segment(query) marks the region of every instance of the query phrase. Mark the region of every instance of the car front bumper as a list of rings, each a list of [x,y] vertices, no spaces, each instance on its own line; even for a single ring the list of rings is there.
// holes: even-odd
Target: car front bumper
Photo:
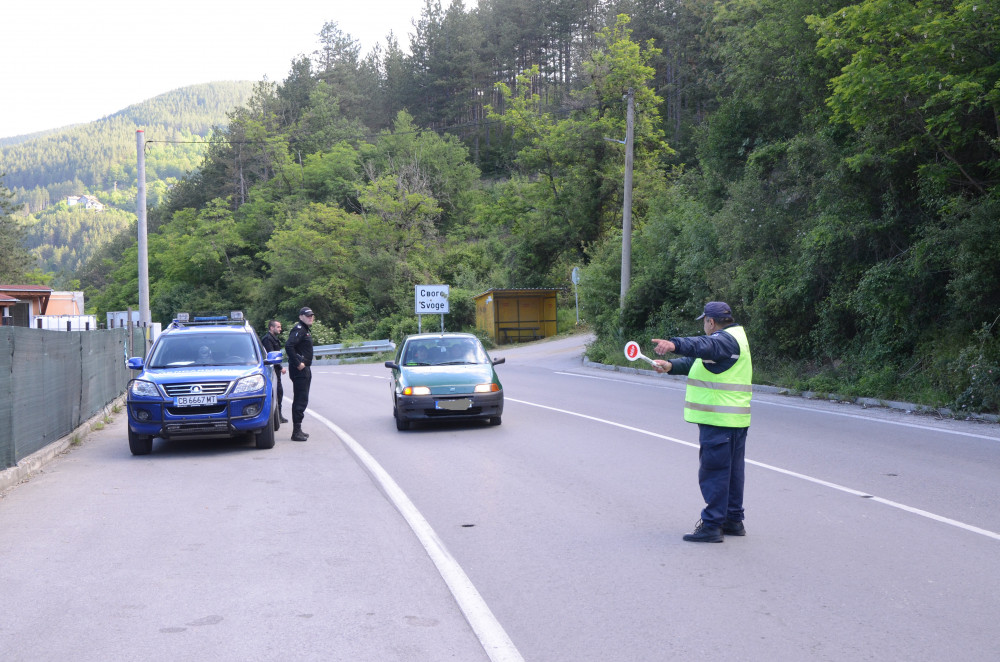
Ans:
[[[126,401],[129,426],[134,434],[166,438],[193,437],[229,437],[261,430],[270,424],[272,405],[270,396],[258,394],[222,399],[214,406],[177,408],[171,400],[143,399],[130,399]]]
[[[492,393],[440,396],[431,395],[421,396],[410,396],[398,395],[396,401],[397,415],[404,420],[436,420],[477,419],[501,416],[503,411],[503,391]],[[468,407],[451,408],[461,404],[468,399]]]

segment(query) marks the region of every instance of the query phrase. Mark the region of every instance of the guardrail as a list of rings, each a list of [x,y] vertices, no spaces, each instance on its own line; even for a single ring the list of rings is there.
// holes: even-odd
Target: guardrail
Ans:
[[[396,344],[388,339],[383,340],[365,341],[359,344],[336,344],[317,346],[313,347],[313,353],[315,357],[337,357],[347,355],[356,355],[377,354],[386,352],[395,351]]]

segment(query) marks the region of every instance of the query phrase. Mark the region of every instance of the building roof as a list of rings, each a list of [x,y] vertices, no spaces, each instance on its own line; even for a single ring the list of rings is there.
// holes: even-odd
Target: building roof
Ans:
[[[563,288],[492,288],[474,296],[477,298],[492,293],[502,295],[533,294],[541,294],[552,293],[562,291]]]
[[[50,293],[54,290],[48,287],[39,285],[8,285],[0,284],[0,293],[22,292],[29,293]]]

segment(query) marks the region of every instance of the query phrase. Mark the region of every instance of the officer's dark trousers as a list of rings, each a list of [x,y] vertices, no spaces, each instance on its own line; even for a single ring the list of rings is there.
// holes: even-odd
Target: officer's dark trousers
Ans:
[[[308,405],[308,401],[311,378],[311,372],[310,367],[306,367],[303,371],[290,371],[293,390],[292,419],[293,427],[300,428],[304,417],[304,413]]]
[[[743,501],[745,464],[745,447],[748,428],[730,428],[699,424],[700,452],[699,483],[706,506],[701,515],[703,522],[710,526],[721,526],[724,521],[742,521],[744,517]]]

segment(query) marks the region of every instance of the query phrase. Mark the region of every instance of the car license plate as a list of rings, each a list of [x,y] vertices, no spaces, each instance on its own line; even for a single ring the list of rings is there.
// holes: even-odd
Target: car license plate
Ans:
[[[436,401],[436,409],[443,410],[461,411],[469,409],[472,405],[472,401],[466,397],[461,399],[441,400]]]
[[[177,396],[175,399],[175,406],[181,407],[188,406],[196,406],[213,405],[217,404],[217,395],[189,395],[187,396]]]

